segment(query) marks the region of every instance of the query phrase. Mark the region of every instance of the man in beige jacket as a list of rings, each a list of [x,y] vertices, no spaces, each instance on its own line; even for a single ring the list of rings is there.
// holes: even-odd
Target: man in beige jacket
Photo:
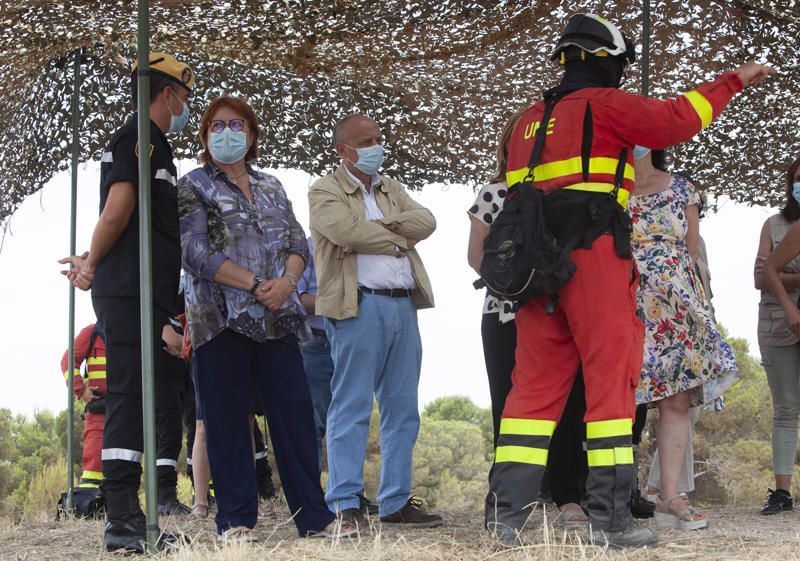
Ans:
[[[419,427],[417,394],[421,362],[421,343],[415,310],[434,306],[430,282],[414,245],[432,235],[436,224],[432,213],[411,199],[399,182],[377,174],[383,162],[382,134],[376,121],[355,113],[338,122],[334,130],[335,149],[343,162],[335,172],[318,180],[309,191],[311,232],[313,238],[318,286],[316,313],[327,318],[326,327],[335,367],[331,385],[332,397],[327,420],[327,446],[329,470],[326,497],[329,507],[348,522],[365,526],[358,495],[363,489],[363,465],[374,394],[381,411],[381,481],[377,496],[381,523],[430,528],[442,524],[442,517],[422,511],[420,503],[411,497],[412,453]]]

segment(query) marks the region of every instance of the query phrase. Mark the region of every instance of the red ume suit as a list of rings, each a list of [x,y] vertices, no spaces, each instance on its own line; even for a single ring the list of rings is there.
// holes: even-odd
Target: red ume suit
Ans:
[[[76,396],[80,398],[83,394],[87,386],[96,389],[98,394],[102,397],[106,395],[106,363],[105,344],[103,338],[98,334],[93,337],[95,325],[91,324],[82,329],[75,339],[74,346],[74,388]],[[86,411],[84,415],[83,449],[81,487],[97,487],[103,480],[101,455],[105,414]],[[65,351],[61,361],[61,368],[66,380],[68,365],[68,351]],[[82,377],[80,365],[86,361],[86,380]]]

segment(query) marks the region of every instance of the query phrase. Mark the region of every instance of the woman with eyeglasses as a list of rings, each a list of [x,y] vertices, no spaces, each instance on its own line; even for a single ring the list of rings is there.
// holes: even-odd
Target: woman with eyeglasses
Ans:
[[[199,135],[203,150],[199,158],[204,165],[184,176],[178,186],[183,266],[187,274],[186,299],[187,322],[197,363],[197,392],[204,415],[208,454],[218,507],[216,522],[220,540],[254,541],[252,530],[257,520],[257,488],[248,416],[253,391],[258,395],[265,411],[284,493],[300,535],[326,537],[352,534],[356,528],[345,525],[337,529],[321,488],[312,405],[297,340],[309,330],[296,287],[309,254],[305,235],[282,186],[276,178],[250,167],[258,154],[259,125],[254,111],[246,101],[225,95],[212,101],[201,119]]]

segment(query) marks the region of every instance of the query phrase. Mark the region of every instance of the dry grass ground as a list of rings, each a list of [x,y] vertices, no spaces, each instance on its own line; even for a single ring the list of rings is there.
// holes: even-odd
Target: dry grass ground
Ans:
[[[219,547],[215,542],[214,524],[211,520],[193,523],[171,520],[162,525],[172,529],[181,529],[193,539],[193,544],[169,555],[157,556],[175,561],[240,561],[260,559],[274,561],[316,560],[325,561],[476,561],[480,560],[597,561],[681,560],[726,561],[751,560],[788,561],[800,559],[800,511],[771,517],[760,516],[755,508],[723,508],[708,511],[712,527],[705,531],[688,532],[667,531],[661,532],[661,545],[653,549],[622,551],[611,551],[584,545],[585,536],[574,532],[566,533],[540,523],[524,533],[525,547],[509,551],[495,551],[487,533],[481,530],[481,516],[477,513],[447,513],[447,527],[430,530],[413,530],[384,527],[360,538],[335,541],[298,539],[292,522],[269,521],[258,525],[259,544]],[[104,552],[101,539],[102,523],[95,521],[48,522],[43,520],[22,525],[5,524],[0,530],[0,559],[34,561],[56,560],[97,561],[121,558]]]

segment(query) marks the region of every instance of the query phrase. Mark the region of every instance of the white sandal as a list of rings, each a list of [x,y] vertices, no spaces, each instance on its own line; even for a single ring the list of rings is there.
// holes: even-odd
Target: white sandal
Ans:
[[[708,526],[708,521],[705,515],[700,513],[689,504],[687,495],[684,493],[679,493],[665,500],[659,495],[656,502],[656,506],[654,516],[657,528],[671,528],[685,530],[691,530],[706,529]],[[675,514],[669,510],[670,505],[679,498],[686,503],[686,507]]]

